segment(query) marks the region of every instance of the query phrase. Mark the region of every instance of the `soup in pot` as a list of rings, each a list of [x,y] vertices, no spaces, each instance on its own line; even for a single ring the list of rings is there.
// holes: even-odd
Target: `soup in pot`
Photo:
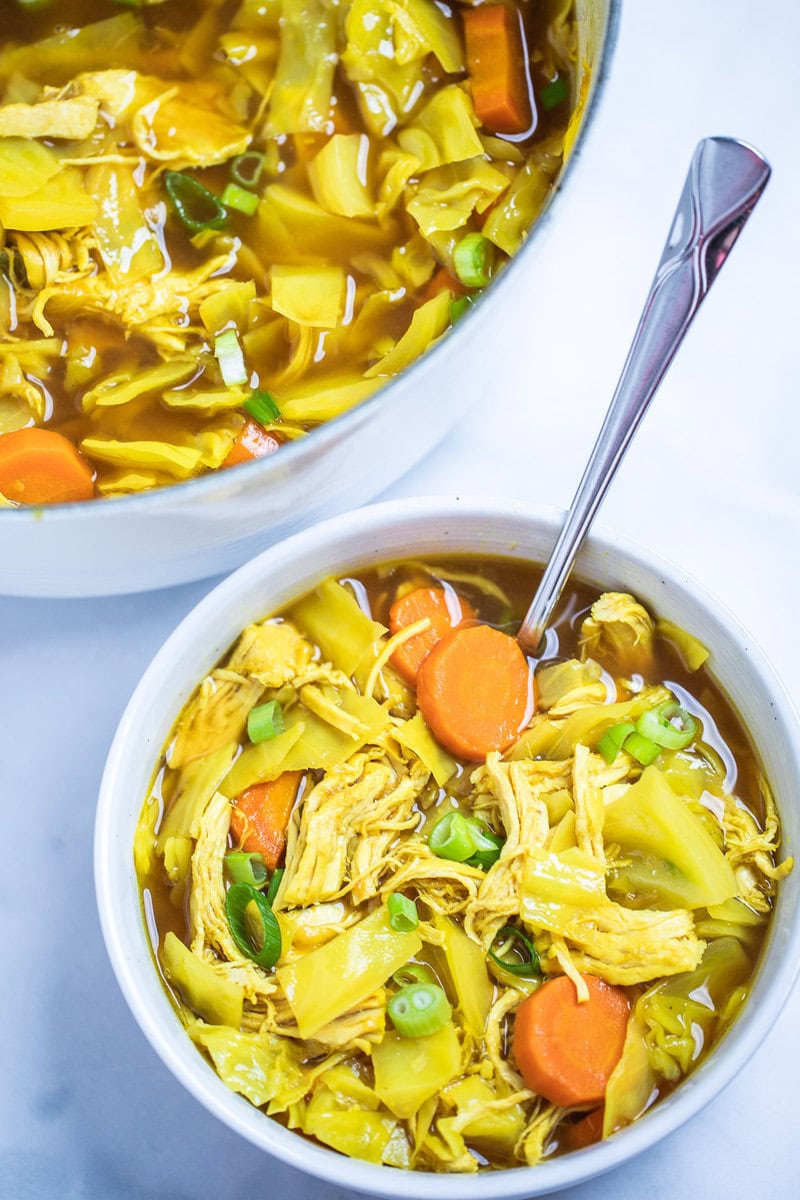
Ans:
[[[263,457],[366,399],[443,336],[519,246],[550,194],[573,141],[588,82],[588,68],[579,68],[573,0],[506,0],[476,4],[431,0],[124,0],[9,1],[0,42],[0,504],[44,504],[136,493]]]

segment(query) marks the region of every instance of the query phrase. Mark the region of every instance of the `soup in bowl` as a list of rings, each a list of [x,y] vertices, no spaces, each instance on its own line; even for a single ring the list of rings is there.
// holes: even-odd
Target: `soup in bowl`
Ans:
[[[248,535],[277,532],[375,493],[431,445],[482,386],[448,349],[490,285],[521,247],[552,198],[590,106],[610,39],[608,2],[445,4],[424,0],[361,0],[353,4],[196,0],[129,5],[97,0],[71,5],[68,27],[56,5],[12,2],[0,46],[0,340],[0,530],[7,567],[0,588],[68,594],[152,586],[222,569],[245,556]],[[378,393],[424,355],[434,360],[405,396],[395,391],[398,433]],[[119,548],[149,543],[150,578]],[[394,450],[376,467],[377,421]],[[107,562],[82,569],[88,540]],[[160,520],[166,512],[176,519],[168,544]],[[93,514],[64,506],[102,500]],[[199,562],[203,541],[222,551]],[[453,389],[442,399],[439,374]]]
[[[133,1011],[164,1060],[204,1104],[254,1143],[320,1176],[382,1195],[539,1195],[611,1167],[685,1121],[729,1079],[768,1029],[792,982],[796,966],[782,951],[798,928],[798,896],[789,854],[798,818],[787,802],[798,777],[797,728],[779,684],[733,619],[674,569],[615,539],[590,539],[540,657],[527,660],[512,637],[557,530],[555,518],[513,505],[419,501],[377,506],[317,527],[270,550],[212,593],[176,632],[148,671],[122,723],[103,781],[95,846],[99,905],[112,961]]]

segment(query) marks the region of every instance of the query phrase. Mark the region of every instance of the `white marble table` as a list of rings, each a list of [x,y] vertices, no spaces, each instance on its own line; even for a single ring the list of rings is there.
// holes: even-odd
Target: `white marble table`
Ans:
[[[800,698],[800,498],[798,385],[800,157],[798,153],[800,8],[791,0],[761,6],[739,0],[627,0],[611,80],[594,131],[535,271],[526,278],[510,318],[519,328],[519,352],[498,365],[493,402],[466,414],[452,437],[390,491],[391,496],[443,493],[505,494],[565,506],[621,366],[693,146],[705,134],[730,133],[754,142],[774,164],[775,176],[670,374],[606,503],[602,521],[680,561],[754,630],[797,702]],[[121,998],[105,956],[94,905],[91,846],[95,797],[107,748],[128,695],[160,642],[210,585],[208,581],[156,594],[89,601],[0,600],[1,764],[4,864],[0,874],[2,977],[0,988],[0,1186],[1,1200],[238,1200],[268,1196],[332,1200],[343,1193],[270,1161],[217,1124],[176,1083],[145,1042]],[[574,1200],[760,1197],[785,1200],[797,1195],[797,1113],[800,1096],[800,992],[796,992],[757,1056],[700,1118],[622,1170],[563,1194]],[[527,289],[545,289],[552,302],[543,328],[525,328]],[[538,347],[534,365],[524,355],[530,340]]]

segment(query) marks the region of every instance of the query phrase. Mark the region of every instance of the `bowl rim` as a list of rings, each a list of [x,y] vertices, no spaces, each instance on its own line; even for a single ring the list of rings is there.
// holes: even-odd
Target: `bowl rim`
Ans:
[[[137,739],[137,712],[160,679],[189,653],[196,652],[237,599],[259,583],[279,576],[276,567],[314,561],[314,552],[343,540],[349,543],[423,519],[465,527],[484,521],[528,526],[556,536],[563,515],[555,508],[502,498],[422,497],[379,502],[326,520],[271,546],[217,585],[182,620],[151,661],[125,709],[108,756],[100,788],[95,831],[95,888],[102,932],[117,981],[140,1028],[166,1066],[201,1104],[229,1127],[266,1152],[311,1175],[347,1189],[405,1200],[482,1200],[541,1195],[589,1180],[631,1159],[680,1126],[723,1090],[756,1050],[786,1003],[800,970],[800,957],[790,951],[800,937],[800,881],[796,873],[783,883],[752,988],[757,993],[767,958],[770,974],[757,1003],[752,997],[715,1053],[645,1117],[601,1144],[538,1164],[535,1168],[519,1167],[465,1177],[399,1170],[351,1159],[309,1141],[272,1120],[226,1086],[191,1043],[177,1017],[154,967],[150,980],[140,978],[121,940],[133,883],[142,938],[149,945],[133,867],[132,844],[122,848],[118,825],[130,821],[125,796],[125,764]],[[626,569],[642,565],[710,614],[725,643],[747,646],[747,661],[773,699],[773,717],[790,736],[784,739],[789,772],[800,781],[800,722],[788,693],[764,654],[724,604],[675,564],[600,525],[587,540],[588,550],[621,558]],[[127,880],[123,880],[113,862],[127,852]],[[151,1008],[153,981],[161,992],[163,1005]],[[346,570],[357,556],[348,551],[337,570]],[[125,886],[127,899],[118,907],[120,887]],[[263,605],[267,613],[286,602]],[[144,798],[133,798],[137,815]]]
[[[623,0],[606,0],[608,13],[597,55],[597,65],[583,116],[567,162],[562,166],[545,204],[529,231],[523,243],[498,276],[451,331],[451,336],[440,341],[358,404],[310,431],[311,435],[283,445],[278,456],[271,455],[228,469],[242,482],[298,469],[307,454],[325,452],[329,444],[346,435],[372,412],[392,403],[399,388],[451,352],[456,339],[463,340],[466,335],[463,328],[470,328],[475,314],[508,288],[506,280],[518,274],[520,262],[529,258],[529,247],[537,241],[540,229],[550,222],[554,200],[574,174],[574,166],[581,158],[588,130],[595,121],[601,97],[605,89],[618,36]],[[101,503],[81,501],[0,509],[0,522],[15,523],[66,520],[78,514],[95,521],[112,520],[122,504],[126,512],[139,512],[163,502],[165,494],[185,503],[204,497],[230,485],[232,475],[215,470],[203,475],[134,494],[96,498]]]

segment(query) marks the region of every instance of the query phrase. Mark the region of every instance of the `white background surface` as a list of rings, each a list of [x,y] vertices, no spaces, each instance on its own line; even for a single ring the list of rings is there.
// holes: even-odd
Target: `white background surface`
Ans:
[[[800,158],[798,154],[800,7],[792,0],[626,0],[609,84],[583,157],[563,197],[542,251],[517,283],[508,318],[518,329],[518,352],[498,364],[493,394],[464,418],[450,438],[387,494],[503,494],[564,506],[568,503],[624,359],[695,142],[704,134],[733,134],[756,144],[772,162],[775,175],[670,373],[602,510],[602,521],[675,559],[716,593],[755,634],[800,703],[800,502],[798,382]],[[91,845],[95,799],[107,747],[132,688],[162,640],[211,585],[207,582],[149,595],[89,601],[0,600],[1,764],[4,863],[0,873],[0,1200],[258,1200],[331,1200],[344,1194],[269,1160],[221,1127],[185,1094],[149,1048],[121,998],[105,957],[94,904]],[[800,995],[797,991],[757,1056],[700,1118],[622,1170],[563,1194],[568,1200],[758,1197],[786,1200],[797,1195],[796,1151],[800,1069]],[[551,302],[533,330],[525,320],[532,296],[544,292]]]

